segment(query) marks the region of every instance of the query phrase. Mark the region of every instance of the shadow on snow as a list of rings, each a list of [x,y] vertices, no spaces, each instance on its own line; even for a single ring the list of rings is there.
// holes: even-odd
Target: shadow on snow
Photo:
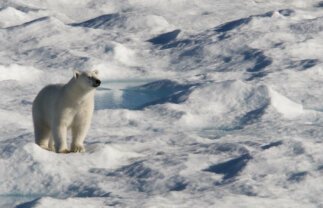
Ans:
[[[245,168],[247,164],[252,158],[249,154],[245,154],[243,155],[225,162],[210,166],[210,167],[204,170],[205,171],[220,174],[224,174],[222,183],[226,182],[226,181],[235,177]],[[216,184],[219,185],[221,184]]]
[[[115,14],[108,14],[102,15],[97,17],[83,22],[70,24],[70,26],[79,27],[85,27],[97,29],[107,29],[117,25],[119,25],[125,22],[126,21],[126,17],[121,15],[117,13],[113,13]]]

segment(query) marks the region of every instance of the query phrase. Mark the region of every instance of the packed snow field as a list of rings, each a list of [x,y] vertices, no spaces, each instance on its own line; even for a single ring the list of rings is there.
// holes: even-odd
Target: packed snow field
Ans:
[[[225,0],[110,0],[82,0],[73,2],[65,0],[1,0],[0,8],[0,207],[36,208],[41,207],[159,207],[323,207],[323,92],[322,88],[323,72],[323,2],[310,0],[234,0],[229,3]],[[74,71],[99,69],[102,84],[96,91],[94,114],[91,127],[85,140],[86,153],[57,154],[42,149],[34,143],[31,109],[33,100],[41,88],[52,83],[64,83],[71,79]]]

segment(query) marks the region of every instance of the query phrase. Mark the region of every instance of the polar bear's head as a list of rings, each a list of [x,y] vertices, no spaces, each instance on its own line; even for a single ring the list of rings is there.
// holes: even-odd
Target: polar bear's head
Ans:
[[[95,88],[99,86],[100,86],[101,82],[98,78],[98,70],[93,70],[95,71],[87,71],[77,72],[79,71],[74,72],[74,78],[79,85],[84,89],[86,90],[90,90]]]

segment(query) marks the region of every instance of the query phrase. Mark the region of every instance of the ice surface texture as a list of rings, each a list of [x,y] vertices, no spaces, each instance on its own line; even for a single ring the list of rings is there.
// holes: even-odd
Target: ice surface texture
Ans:
[[[39,207],[211,207],[322,207],[323,142],[322,37],[323,28],[322,1],[279,0],[260,1],[220,0],[180,0],[160,1],[156,0],[110,1],[81,0],[73,2],[69,1],[5,0],[0,3],[0,207],[34,208]],[[35,145],[31,117],[31,107],[33,99],[41,88],[48,84],[69,81],[74,70],[99,69],[102,86],[96,92],[96,104],[91,127],[85,142],[86,152],[81,154],[58,154],[44,150]]]

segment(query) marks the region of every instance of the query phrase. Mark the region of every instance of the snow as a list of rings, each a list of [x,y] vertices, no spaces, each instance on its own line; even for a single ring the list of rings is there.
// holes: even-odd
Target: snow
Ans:
[[[41,76],[42,71],[38,69],[28,66],[29,67],[24,67],[20,65],[12,64],[13,65],[5,66],[4,65],[0,66],[0,72],[1,76],[0,77],[0,81],[11,80],[15,80],[21,82],[33,82],[39,79]]]
[[[271,96],[271,103],[274,108],[285,117],[287,118],[294,119],[304,113],[303,108],[303,106],[292,101],[273,90],[271,88],[270,92]]]
[[[323,74],[322,54],[323,6],[322,1],[308,0],[231,1],[217,0],[124,0],[120,1],[88,0],[76,1],[4,0],[0,4],[0,207],[34,208],[39,207],[179,207],[323,207],[322,193],[323,173],[322,147],[323,127],[323,93],[321,89]],[[85,140],[86,153],[58,154],[44,150],[35,144],[31,114],[31,108],[33,100],[41,88],[52,83],[66,83],[72,76],[75,70],[98,69],[102,84],[95,93],[95,109],[90,129]]]

